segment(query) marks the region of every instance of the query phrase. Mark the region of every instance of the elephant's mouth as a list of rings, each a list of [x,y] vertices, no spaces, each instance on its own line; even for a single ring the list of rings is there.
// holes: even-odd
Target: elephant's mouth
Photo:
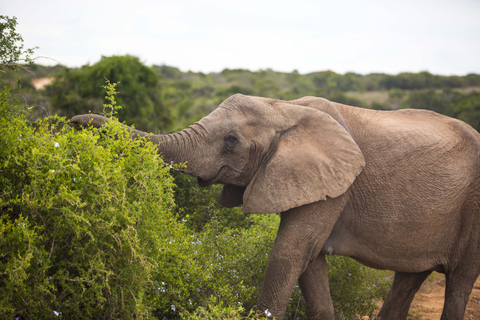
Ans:
[[[218,172],[215,177],[214,177],[211,179],[205,180],[199,177],[197,177],[198,182],[201,187],[206,187],[212,185],[217,181],[223,177],[227,168],[226,166],[223,166]]]

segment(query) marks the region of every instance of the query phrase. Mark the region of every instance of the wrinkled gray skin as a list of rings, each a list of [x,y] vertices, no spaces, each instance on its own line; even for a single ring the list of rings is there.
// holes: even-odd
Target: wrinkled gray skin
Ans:
[[[321,98],[307,97],[292,101],[283,101],[234,94],[209,115],[181,132],[167,135],[150,135],[167,162],[187,163],[186,173],[196,176],[202,186],[218,183],[225,184],[219,200],[226,207],[243,205],[244,213],[268,213],[281,212],[281,223],[269,260],[262,289],[258,301],[258,308],[282,320],[294,285],[299,281],[311,319],[335,319],[329,291],[325,258],[327,254],[349,256],[371,267],[396,271],[394,283],[377,318],[384,319],[406,319],[409,307],[414,295],[427,276],[434,270],[446,274],[445,304],[441,319],[463,319],[468,298],[480,270],[480,134],[467,124],[432,112],[419,110],[375,111],[338,104]],[[70,120],[76,126],[85,126],[89,121],[98,128],[106,119],[94,115],[79,115]]]

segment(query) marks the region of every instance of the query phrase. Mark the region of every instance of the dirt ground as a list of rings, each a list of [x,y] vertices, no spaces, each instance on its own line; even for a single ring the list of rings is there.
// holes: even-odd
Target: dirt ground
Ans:
[[[435,274],[426,280],[416,295],[410,309],[410,320],[436,320],[440,319],[443,307],[444,298],[445,280],[444,276],[440,274]],[[475,284],[471,294],[464,319],[467,320],[480,320],[480,276]]]

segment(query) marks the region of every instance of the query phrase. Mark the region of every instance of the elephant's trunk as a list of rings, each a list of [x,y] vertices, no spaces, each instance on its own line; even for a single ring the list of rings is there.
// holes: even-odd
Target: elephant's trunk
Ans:
[[[186,167],[180,168],[181,171],[191,175],[198,176],[202,169],[198,162],[199,158],[201,158],[199,154],[201,150],[200,144],[202,140],[200,132],[204,132],[203,126],[196,123],[177,133],[161,135],[147,135],[148,139],[157,145],[159,153],[161,153],[165,162],[179,164],[187,163]]]
[[[201,168],[197,168],[195,152],[198,148],[199,137],[207,133],[203,126],[197,123],[177,133],[161,135],[149,134],[125,125],[123,125],[124,129],[128,131],[137,137],[144,137],[155,144],[162,155],[165,162],[169,164],[180,164],[187,163],[186,169],[183,167],[179,169],[188,174],[198,176],[198,173]],[[109,119],[99,115],[92,114],[76,115],[70,120],[71,124],[77,129],[84,128],[91,126],[97,128],[102,127]]]

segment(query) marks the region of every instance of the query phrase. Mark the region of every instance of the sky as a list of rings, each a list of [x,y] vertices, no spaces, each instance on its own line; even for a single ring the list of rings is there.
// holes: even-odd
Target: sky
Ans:
[[[465,75],[471,73],[480,74],[480,0],[307,0],[284,1],[280,0],[137,0],[133,1],[81,0],[0,0],[0,15],[17,17],[17,31],[23,36],[25,47],[40,46],[35,55],[46,57],[37,59],[36,64],[53,65],[59,63],[68,67],[76,67],[97,62],[103,56],[131,54],[138,57],[147,65],[168,65],[184,71],[205,72],[221,72],[224,68],[258,70],[270,68],[276,71],[289,72],[296,70],[303,74],[318,71],[330,70],[339,73],[353,72],[363,74],[378,72],[391,74],[426,71],[442,75]]]

